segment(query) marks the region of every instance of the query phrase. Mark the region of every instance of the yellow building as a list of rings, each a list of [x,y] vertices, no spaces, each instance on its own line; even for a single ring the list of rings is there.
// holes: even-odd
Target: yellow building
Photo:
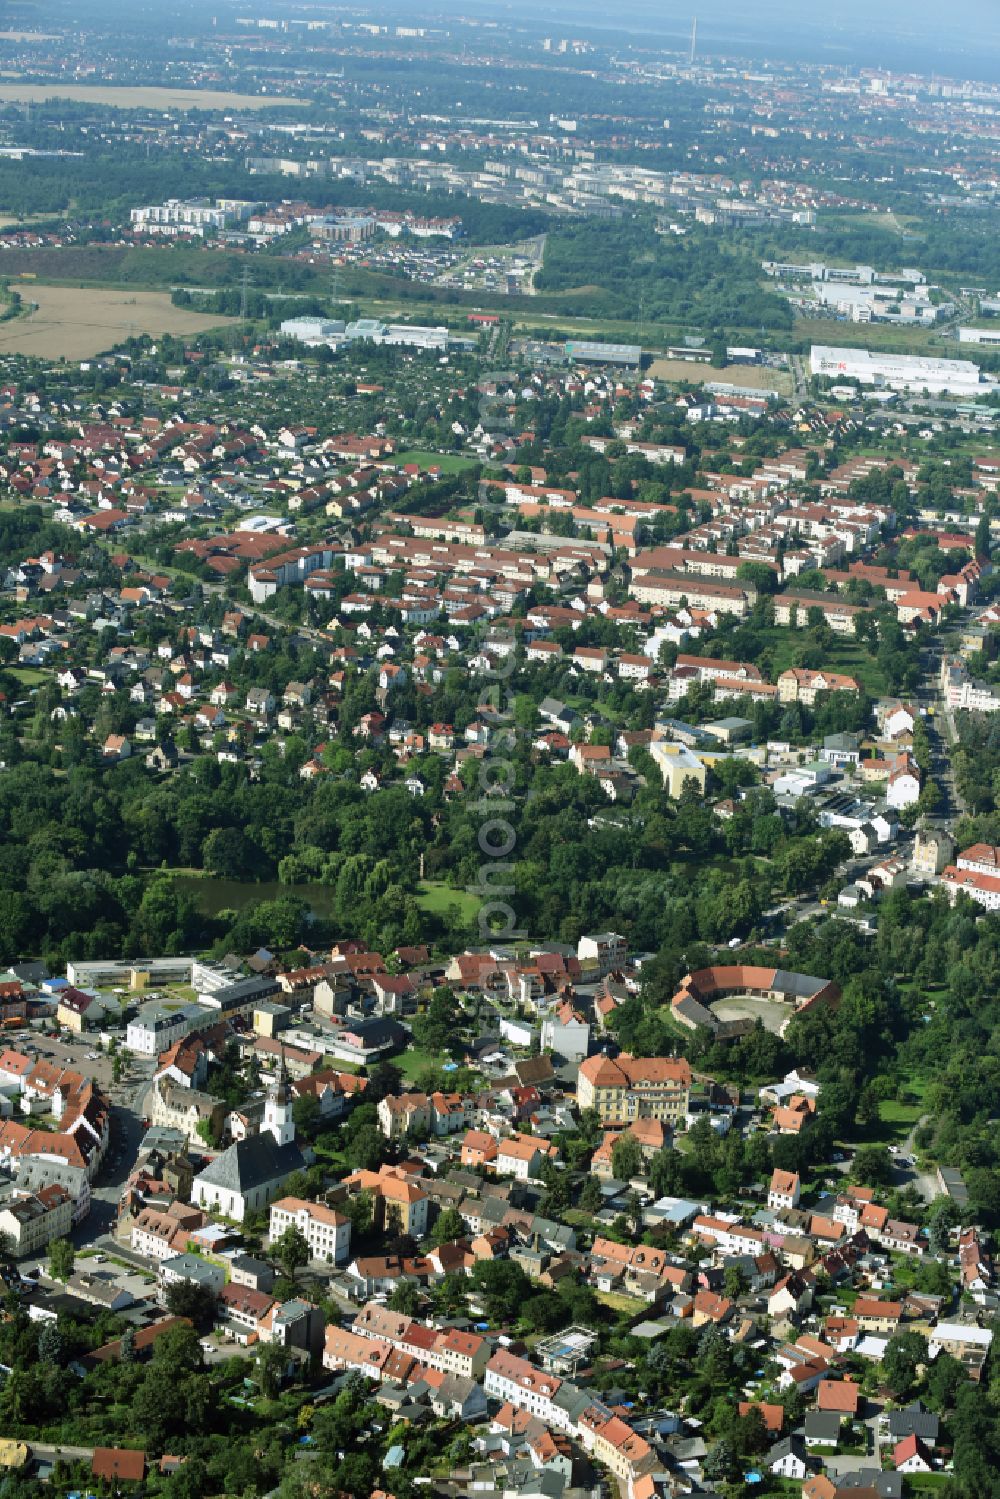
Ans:
[[[695,783],[700,794],[704,795],[707,775],[706,766],[701,759],[683,744],[665,741],[653,741],[649,746],[649,753],[660,770],[665,788],[670,796],[676,799],[680,798],[685,782],[689,779]]]
[[[273,1039],[286,1028],[291,1016],[290,1007],[269,1001],[265,1001],[254,1007],[252,1025],[255,1035],[269,1039]]]
[[[673,1122],[687,1114],[691,1082],[691,1068],[685,1059],[635,1058],[623,1053],[616,1060],[599,1053],[583,1062],[578,1071],[577,1102],[580,1109],[594,1109],[603,1124],[627,1124],[638,1119],[656,1119]]]

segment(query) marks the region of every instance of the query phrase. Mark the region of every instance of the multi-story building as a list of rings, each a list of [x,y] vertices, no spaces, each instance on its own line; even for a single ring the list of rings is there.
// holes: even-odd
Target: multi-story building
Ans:
[[[410,1234],[417,1239],[423,1237],[428,1226],[429,1196],[416,1182],[409,1180],[399,1167],[382,1166],[378,1172],[359,1170],[344,1180],[343,1184],[349,1195],[357,1195],[363,1191],[371,1192],[376,1226],[386,1227],[392,1218],[396,1218],[399,1232]]]
[[[132,1223],[131,1249],[146,1258],[161,1261],[186,1252],[193,1233],[205,1223],[205,1216],[199,1209],[190,1207],[178,1201],[162,1212],[152,1207],[143,1208]]]
[[[844,691],[858,693],[860,684],[852,677],[833,672],[803,668],[790,668],[780,674],[777,681],[779,702],[799,702],[807,706],[814,706],[818,693]]]
[[[16,1188],[0,1204],[0,1233],[5,1235],[14,1256],[18,1258],[39,1253],[53,1240],[68,1236],[72,1228],[74,1199],[68,1189],[58,1183],[40,1188],[37,1193],[21,1195]]]
[[[171,199],[162,204],[138,207],[131,210],[130,218],[135,232],[171,237],[181,235],[200,237],[226,229],[249,218],[261,205],[246,201],[219,199],[214,205],[205,200],[187,201]]]
[[[691,1081],[691,1070],[687,1061],[661,1058],[635,1058],[624,1053],[614,1060],[602,1054],[587,1059],[581,1066],[578,1073],[577,1102],[581,1109],[594,1109],[604,1124],[627,1123],[639,1118],[651,1118],[674,1122],[687,1114]]]
[[[493,1166],[497,1175],[510,1176],[522,1181],[530,1181],[538,1178],[542,1162],[546,1156],[545,1143],[523,1135],[498,1141],[496,1157]]]
[[[158,1288],[157,1295],[162,1304],[166,1304],[166,1296],[172,1284],[191,1283],[207,1288],[216,1297],[221,1293],[226,1281],[225,1272],[222,1266],[197,1255],[183,1253],[161,1260],[157,1274]]]
[[[972,1323],[943,1322],[931,1329],[928,1339],[928,1352],[931,1359],[936,1358],[939,1352],[945,1352],[962,1364],[970,1378],[978,1382],[981,1376],[982,1368],[991,1346],[993,1334],[991,1330]]]
[[[699,794],[703,795],[706,787],[707,771],[706,764],[684,744],[664,741],[653,741],[649,747],[649,754],[660,770],[666,792],[676,800],[680,799],[687,781],[692,782]]]
[[[200,1005],[191,1003],[178,1007],[169,1007],[158,1002],[152,1001],[141,1007],[136,1016],[127,1024],[125,1045],[128,1050],[140,1055],[157,1056],[192,1031],[212,1023],[218,1018]]]
[[[988,911],[1000,910],[1000,876],[984,874],[950,865],[941,872],[941,883],[948,890],[952,903],[956,900],[959,893],[963,892]]]
[[[480,1379],[484,1373],[490,1353],[490,1345],[481,1335],[452,1328],[439,1330],[394,1311],[375,1302],[370,1302],[358,1313],[351,1330],[361,1337],[390,1344],[393,1348],[410,1355],[428,1367],[467,1378]]]
[[[577,956],[582,968],[589,972],[595,968],[603,976],[622,966],[627,958],[628,948],[626,938],[612,931],[590,935],[582,935],[578,941]]]
[[[988,876],[1000,877],[1000,848],[983,843],[977,843],[961,851],[955,861],[958,869]]]
[[[572,1434],[575,1427],[569,1414],[556,1400],[564,1381],[552,1374],[546,1373],[524,1359],[501,1349],[495,1353],[486,1366],[484,1384],[486,1394],[502,1402],[508,1402],[558,1430]]]
[[[350,1254],[351,1226],[350,1219],[322,1204],[285,1196],[271,1205],[269,1232],[272,1243],[290,1226],[296,1227],[307,1240],[312,1259],[338,1264],[347,1263]]]
[[[388,1139],[400,1139],[409,1132],[425,1133],[436,1136],[445,1136],[465,1128],[473,1113],[459,1094],[445,1094],[438,1092],[430,1095],[415,1092],[394,1096],[385,1096],[378,1105],[379,1126]]]
[[[768,1207],[776,1211],[784,1209],[794,1209],[798,1207],[800,1196],[800,1179],[798,1173],[781,1170],[776,1168],[773,1172],[768,1192]]]
[[[192,1145],[199,1146],[220,1142],[226,1109],[224,1101],[190,1087],[184,1087],[165,1076],[155,1082],[151,1091],[152,1100],[149,1117],[154,1126],[183,1130]]]
[[[954,853],[954,841],[946,831],[938,829],[919,829],[916,835],[911,862],[913,871],[930,877],[941,873],[951,861]],[[969,867],[961,864],[962,855],[959,860],[959,867]]]

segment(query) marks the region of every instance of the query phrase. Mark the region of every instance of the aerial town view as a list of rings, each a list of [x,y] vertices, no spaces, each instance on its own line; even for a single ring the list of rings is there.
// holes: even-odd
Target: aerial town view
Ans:
[[[643,0],[614,15],[594,0],[0,0],[0,1499],[1000,1499],[1000,6],[996,0],[843,0],[834,8],[781,0]]]

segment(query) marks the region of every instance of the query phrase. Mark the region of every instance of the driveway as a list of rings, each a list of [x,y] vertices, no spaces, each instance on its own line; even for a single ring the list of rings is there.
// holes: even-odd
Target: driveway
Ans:
[[[899,1165],[897,1156],[892,1158],[892,1186],[896,1188],[914,1186],[925,1202],[931,1202],[942,1193],[934,1172],[923,1171],[918,1168]],[[922,1125],[930,1120],[931,1114],[925,1114],[920,1117],[907,1136],[898,1153],[910,1159],[915,1159],[915,1137]]]

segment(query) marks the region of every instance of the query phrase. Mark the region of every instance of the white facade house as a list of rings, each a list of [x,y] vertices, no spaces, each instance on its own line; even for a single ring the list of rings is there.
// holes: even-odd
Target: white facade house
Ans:
[[[351,1220],[322,1204],[287,1196],[271,1204],[269,1233],[272,1244],[292,1225],[307,1239],[312,1259],[335,1264],[346,1264],[350,1257]]]
[[[544,1153],[536,1142],[527,1136],[520,1135],[499,1142],[494,1167],[496,1174],[500,1176],[509,1176],[522,1181],[537,1179]]]
[[[953,902],[961,891],[988,911],[1000,910],[1000,877],[949,866],[941,873],[941,883],[948,889],[950,897]]]
[[[920,780],[912,769],[907,768],[890,774],[886,791],[886,800],[888,805],[896,810],[900,810],[915,804],[920,798]]]
[[[589,969],[596,966],[602,976],[623,965],[627,959],[628,950],[626,938],[614,931],[580,936],[577,948],[577,957],[581,965]]]
[[[42,1188],[36,1193],[22,1193],[16,1187],[0,1206],[0,1232],[5,1235],[16,1258],[42,1252],[52,1240],[68,1236],[73,1226],[74,1200],[70,1192],[62,1185],[54,1184]]]
[[[558,1012],[543,1018],[541,1029],[541,1048],[555,1053],[569,1062],[579,1062],[585,1059],[589,1053],[590,1025],[574,1013],[570,1018],[562,1018]]]
[[[773,1210],[794,1209],[798,1207],[800,1198],[800,1179],[798,1173],[775,1169],[772,1175],[768,1196],[768,1207]]]
[[[487,1395],[503,1403],[507,1402],[563,1432],[572,1433],[573,1426],[567,1411],[555,1403],[555,1399],[563,1383],[559,1378],[545,1373],[532,1364],[501,1349],[490,1360],[486,1367],[484,1379],[484,1388]]]
[[[167,1007],[157,1002],[151,1001],[141,1007],[136,1016],[127,1024],[125,1045],[128,1050],[139,1055],[156,1056],[167,1050],[177,1041],[213,1018],[202,1006],[191,1004],[179,1008]]]

